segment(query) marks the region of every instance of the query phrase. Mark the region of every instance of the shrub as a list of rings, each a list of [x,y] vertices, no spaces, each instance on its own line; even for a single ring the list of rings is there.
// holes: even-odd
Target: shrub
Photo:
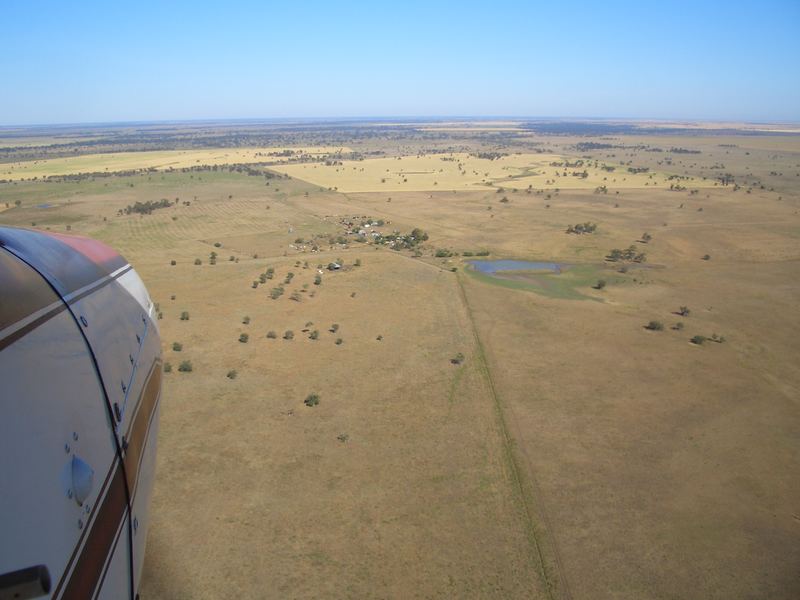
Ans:
[[[235,257],[232,255],[229,256],[229,261],[231,262],[235,261]]]
[[[383,337],[382,335],[378,335],[376,338],[377,341],[382,341]]]
[[[277,337],[277,336],[276,332],[271,330],[266,335],[267,338],[270,339],[276,339]]]
[[[259,282],[254,280],[251,285],[252,289],[256,289],[258,287],[259,283]]]
[[[192,372],[193,369],[191,361],[185,360],[180,363],[178,370],[180,372]]]
[[[214,245],[214,247],[219,248],[223,245],[219,242],[215,242]]]
[[[652,320],[644,327],[647,329],[653,331],[661,331],[664,329],[664,325],[660,321],[656,321]]]
[[[235,370],[229,370],[226,375],[227,378],[231,379],[235,379],[237,375],[237,371]]]
[[[336,345],[341,345],[343,343],[343,339],[341,338],[337,338],[335,342]]]
[[[177,264],[175,260],[171,260],[170,264],[172,265],[170,266],[175,266]]]
[[[163,366],[163,370],[165,373],[169,373],[172,371],[172,367],[171,363],[167,362],[165,362]]]
[[[321,275],[317,274],[314,279],[314,285],[321,285],[322,281]]]
[[[201,265],[202,263],[201,259],[198,258],[194,260],[194,265]]]
[[[356,259],[354,263],[354,266],[359,267],[362,265],[361,259],[359,258],[360,259]]]
[[[442,248],[435,250],[435,257],[440,258],[448,257],[452,256],[452,253],[446,249],[440,249]]]
[[[339,329],[339,324],[333,323],[329,331],[332,333],[336,333]]]
[[[674,330],[679,331],[683,330],[684,328],[684,323],[682,322],[677,322],[673,327]]]
[[[182,351],[182,344],[178,342],[174,342],[172,345],[172,350],[177,352]]]
[[[451,363],[457,365],[462,364],[465,359],[465,357],[463,353],[459,352],[452,358],[451,359]]]
[[[681,306],[678,311],[678,315],[685,317],[689,315],[691,311],[690,310],[687,306]]]
[[[246,333],[241,333],[239,337],[239,342],[243,343],[247,343],[249,340],[249,335]]]
[[[308,395],[304,401],[304,404],[309,407],[317,406],[320,401],[319,394],[313,393]]]
[[[188,311],[183,311],[180,316],[180,320],[184,321],[188,321],[190,317]]]
[[[605,288],[607,283],[605,280],[601,279],[599,280],[598,280],[594,287],[595,287],[595,289],[601,290]]]
[[[176,295],[174,294],[173,293],[170,297],[171,300],[175,300],[176,299]]]
[[[284,333],[283,338],[285,340],[291,340],[294,338],[294,334],[292,330],[288,330]]]
[[[319,337],[319,332],[318,330],[314,330],[310,333],[309,338],[312,340],[317,340]]]
[[[242,322],[242,324],[246,324],[245,325],[249,324],[251,320],[249,316],[244,316]]]
[[[703,260],[707,261],[711,259],[711,256],[709,254],[705,254],[702,258]]]
[[[705,342],[707,338],[704,336],[700,335],[696,335],[691,338],[690,342],[696,345],[701,345]]]

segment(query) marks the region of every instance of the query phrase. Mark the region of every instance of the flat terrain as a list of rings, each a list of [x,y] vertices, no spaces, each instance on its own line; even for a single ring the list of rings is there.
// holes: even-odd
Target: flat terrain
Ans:
[[[4,163],[0,163],[0,179],[15,181],[26,179],[43,178],[85,173],[97,173],[139,170],[160,170],[178,169],[205,166],[287,161],[291,157],[284,154],[287,148],[265,147],[267,148],[238,148],[133,152],[90,154],[71,157]],[[292,148],[291,152],[301,155],[316,155],[350,151],[346,148],[304,147],[306,148]]]
[[[495,186],[499,189],[522,190],[530,187],[542,189],[570,189],[593,190],[602,185],[623,189],[640,188],[661,185],[669,187],[669,174],[655,172],[631,173],[624,167],[614,162],[599,164],[578,159],[571,160],[557,154],[528,154],[522,153],[489,158],[462,153],[449,153],[441,155],[425,155],[338,161],[334,164],[296,164],[275,166],[276,171],[342,192],[385,192],[459,190],[471,190]],[[688,176],[682,183],[703,187],[713,186],[715,182]],[[603,170],[605,166],[614,170]]]
[[[304,130],[301,162],[263,166],[252,148],[152,151],[179,161],[156,172],[0,184],[0,223],[91,235],[114,245],[135,265],[163,314],[159,322],[166,360],[157,473],[141,598],[621,598],[797,598],[800,594],[800,321],[800,136],[778,135],[541,135],[514,123],[453,122],[376,135],[377,126],[340,144]],[[569,266],[560,274],[514,272],[499,279],[471,272],[466,261],[480,258],[552,261]],[[126,152],[107,158],[110,171],[134,169],[148,152]],[[98,158],[83,155],[62,160],[61,175],[85,172],[82,162]],[[262,174],[191,168],[249,162]],[[162,197],[170,205],[140,215],[125,208]],[[632,247],[642,260],[608,260],[611,250]],[[594,233],[566,233],[569,225],[596,223]],[[337,159],[338,148],[367,155],[362,161]],[[415,227],[429,238],[399,244]],[[303,403],[313,393],[320,404]]]

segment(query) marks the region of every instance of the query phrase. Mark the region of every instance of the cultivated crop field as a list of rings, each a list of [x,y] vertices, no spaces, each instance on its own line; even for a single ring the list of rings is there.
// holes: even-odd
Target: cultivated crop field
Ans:
[[[165,363],[157,473],[141,598],[656,598],[796,598],[800,593],[800,444],[800,321],[800,135],[542,135],[508,123],[469,125],[428,123],[403,137],[355,134],[344,146],[303,130],[303,160],[259,156],[267,147],[133,152],[51,159],[23,177],[110,171],[103,176],[0,183],[0,223],[94,236],[119,249],[138,270],[158,306]],[[539,260],[564,265],[563,272],[475,273],[468,260]],[[339,160],[338,150],[366,155],[363,160]],[[113,175],[147,165],[158,171]],[[256,175],[226,167],[253,164]]]

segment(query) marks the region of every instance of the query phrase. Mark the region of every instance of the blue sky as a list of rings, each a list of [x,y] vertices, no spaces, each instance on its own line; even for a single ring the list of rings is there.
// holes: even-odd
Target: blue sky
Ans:
[[[800,1],[723,2],[627,1],[549,3],[496,0],[489,2],[204,2],[63,2],[5,0],[0,8],[0,125],[187,119],[396,116],[528,116],[800,121]]]

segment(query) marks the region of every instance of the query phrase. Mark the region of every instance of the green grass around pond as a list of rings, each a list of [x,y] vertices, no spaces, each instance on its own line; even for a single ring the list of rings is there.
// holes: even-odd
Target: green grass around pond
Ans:
[[[571,265],[558,274],[543,272],[507,271],[494,274],[483,273],[465,266],[465,270],[469,276],[487,283],[513,289],[529,290],[549,297],[574,300],[592,300],[601,301],[600,299],[583,293],[579,290],[588,288],[596,284],[599,279],[604,279],[607,274],[602,268],[591,265]],[[514,279],[504,278],[512,275],[525,275],[525,279]]]

